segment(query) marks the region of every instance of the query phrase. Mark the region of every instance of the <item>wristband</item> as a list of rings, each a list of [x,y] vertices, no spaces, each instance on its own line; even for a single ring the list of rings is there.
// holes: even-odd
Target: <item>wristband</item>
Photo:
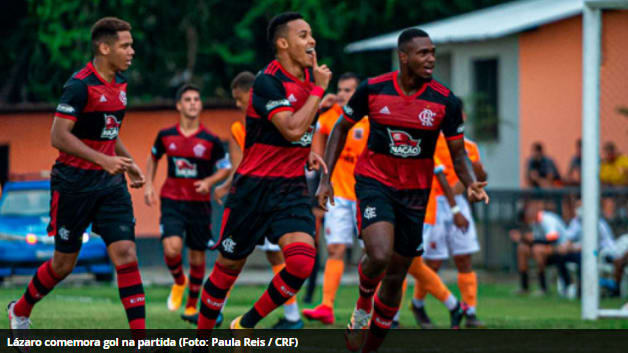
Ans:
[[[319,86],[315,86],[310,92],[310,95],[315,96],[316,96],[322,99],[323,96],[325,91],[320,87]]]
[[[451,211],[453,215],[457,214],[461,212],[460,207],[458,205],[454,205],[456,206],[451,207]]]

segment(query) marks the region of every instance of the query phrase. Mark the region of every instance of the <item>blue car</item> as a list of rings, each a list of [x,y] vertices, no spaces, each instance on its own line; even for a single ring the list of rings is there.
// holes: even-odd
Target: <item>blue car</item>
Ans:
[[[0,200],[0,282],[11,275],[32,275],[42,263],[52,257],[54,249],[54,238],[47,235],[47,226],[50,220],[49,212],[50,206],[50,180],[39,180],[37,181],[21,181],[7,182],[3,188]],[[113,269],[107,254],[105,242],[99,237],[91,232],[91,226],[83,235],[83,242],[78,261],[73,273],[92,273],[99,281],[111,281],[113,277]]]

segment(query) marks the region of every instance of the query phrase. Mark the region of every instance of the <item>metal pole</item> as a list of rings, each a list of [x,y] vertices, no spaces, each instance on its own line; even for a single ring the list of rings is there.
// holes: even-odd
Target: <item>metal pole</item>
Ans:
[[[598,228],[600,206],[599,157],[599,106],[601,34],[601,10],[597,8],[591,8],[585,4],[583,8],[583,75],[582,79],[583,89],[582,124],[582,155],[583,159],[582,172],[583,230],[582,253],[582,318],[589,320],[597,319],[598,315],[599,299],[598,267],[597,258]]]

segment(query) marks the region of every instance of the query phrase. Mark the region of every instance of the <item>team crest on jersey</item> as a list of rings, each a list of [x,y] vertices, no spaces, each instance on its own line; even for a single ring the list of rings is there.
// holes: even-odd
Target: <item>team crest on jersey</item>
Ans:
[[[355,140],[361,140],[363,138],[364,134],[364,132],[362,128],[355,128],[353,132],[353,136]]]
[[[191,162],[185,158],[173,158],[175,167],[175,175],[178,177],[194,178],[198,176],[197,165]]]
[[[126,92],[124,91],[120,91],[119,98],[119,99],[124,106],[128,105],[127,104],[127,99]]]
[[[376,208],[373,206],[367,206],[364,211],[363,217],[368,220],[369,220],[376,217]]]
[[[63,240],[68,241],[70,236],[70,231],[66,228],[63,225],[58,231],[58,233],[59,237]]]
[[[196,157],[200,157],[199,158],[203,156],[207,148],[200,143],[198,143],[193,147],[193,151]]]
[[[121,124],[114,115],[108,114],[104,114],[104,125],[103,129],[101,133],[101,138],[108,139],[112,140],[118,138],[119,131]]]
[[[391,140],[390,147],[390,154],[401,157],[408,157],[417,156],[420,154],[421,150],[420,144],[421,140],[412,138],[410,134],[404,131],[400,130],[393,130],[387,129],[389,136]]]
[[[230,236],[222,241],[221,245],[222,245],[224,251],[228,253],[233,253],[236,245],[236,243]]]
[[[419,114],[418,117],[420,121],[423,126],[432,127],[434,123],[434,118],[437,114],[428,108],[424,108]]]
[[[293,141],[292,143],[307,147],[311,144],[313,136],[314,128],[310,126],[307,131],[301,138],[301,139],[297,141]]]

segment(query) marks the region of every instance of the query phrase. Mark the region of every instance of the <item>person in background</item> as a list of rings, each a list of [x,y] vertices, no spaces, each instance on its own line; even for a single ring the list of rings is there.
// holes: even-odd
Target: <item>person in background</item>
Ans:
[[[576,147],[575,154],[572,158],[570,162],[569,167],[566,178],[566,184],[573,185],[580,185],[581,181],[581,176],[582,154],[582,142],[580,138],[578,138],[575,147]]]
[[[553,160],[544,154],[543,147],[540,142],[535,142],[532,146],[532,154],[528,161],[526,177],[527,177],[528,185],[535,188],[550,188],[559,184],[560,184],[561,178],[557,168]]]
[[[604,144],[603,151],[603,156],[600,168],[600,180],[603,185],[612,186],[628,186],[628,156],[622,154],[618,151],[614,142],[610,141]]]

